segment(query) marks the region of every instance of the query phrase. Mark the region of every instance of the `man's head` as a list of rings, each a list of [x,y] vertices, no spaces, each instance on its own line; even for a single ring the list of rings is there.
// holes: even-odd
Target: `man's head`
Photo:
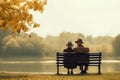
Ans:
[[[83,43],[82,39],[78,38],[78,40],[74,42],[77,43],[78,46],[83,44]]]

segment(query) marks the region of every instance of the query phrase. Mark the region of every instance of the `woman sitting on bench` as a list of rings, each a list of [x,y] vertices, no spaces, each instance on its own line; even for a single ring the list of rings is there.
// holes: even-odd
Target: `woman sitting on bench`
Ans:
[[[73,74],[73,69],[78,67],[77,66],[71,64],[65,64],[64,67],[67,68],[68,71],[67,74]],[[73,47],[73,45],[71,41],[69,41],[66,45],[67,46],[67,48],[63,50],[63,52],[73,52],[72,46]],[[70,69],[71,69],[71,73],[70,73]],[[71,59],[69,59],[69,62]],[[67,57],[66,57],[67,58]],[[68,59],[67,59],[68,60]]]

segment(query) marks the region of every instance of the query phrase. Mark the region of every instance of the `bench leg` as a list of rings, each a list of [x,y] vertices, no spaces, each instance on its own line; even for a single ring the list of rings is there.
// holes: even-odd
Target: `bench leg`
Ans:
[[[59,66],[57,66],[57,74],[59,74]]]
[[[98,74],[101,74],[101,65],[99,65],[98,68]]]

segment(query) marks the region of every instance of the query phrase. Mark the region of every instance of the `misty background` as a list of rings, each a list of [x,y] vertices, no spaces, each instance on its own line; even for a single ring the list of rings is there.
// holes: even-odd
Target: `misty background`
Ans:
[[[79,38],[83,39],[85,48],[86,47],[88,47],[90,48],[90,52],[102,52],[103,54],[103,59],[107,59],[112,58],[119,59],[120,53],[120,34],[119,34],[115,37],[107,36],[103,36],[93,37],[90,35],[85,36],[84,34],[80,33],[63,32],[58,35],[60,36],[55,36],[49,35],[44,38],[37,35],[38,34],[32,33],[30,34],[22,33],[14,35],[15,34],[10,33],[10,31],[5,32],[0,30],[0,58],[3,59],[7,59],[12,58],[10,59],[18,58],[22,60],[22,58],[31,58],[40,60],[41,59],[46,57],[49,58],[55,59],[56,52],[62,52],[65,47],[66,49],[66,44],[68,41],[72,41],[74,45],[74,47],[78,45],[75,44],[75,41]]]

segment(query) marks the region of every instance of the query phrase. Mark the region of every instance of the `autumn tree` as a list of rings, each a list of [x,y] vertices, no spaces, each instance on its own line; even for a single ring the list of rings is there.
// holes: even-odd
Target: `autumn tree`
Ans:
[[[22,31],[26,32],[27,31],[31,28],[30,27],[36,28],[34,27],[39,27],[39,24],[35,22],[34,22],[32,14],[31,15],[30,10],[36,11],[40,11],[38,12],[42,13],[44,9],[44,7],[47,3],[47,0],[0,0],[0,29],[5,31],[9,29],[7,28],[11,28],[12,32],[15,33],[20,33]]]

